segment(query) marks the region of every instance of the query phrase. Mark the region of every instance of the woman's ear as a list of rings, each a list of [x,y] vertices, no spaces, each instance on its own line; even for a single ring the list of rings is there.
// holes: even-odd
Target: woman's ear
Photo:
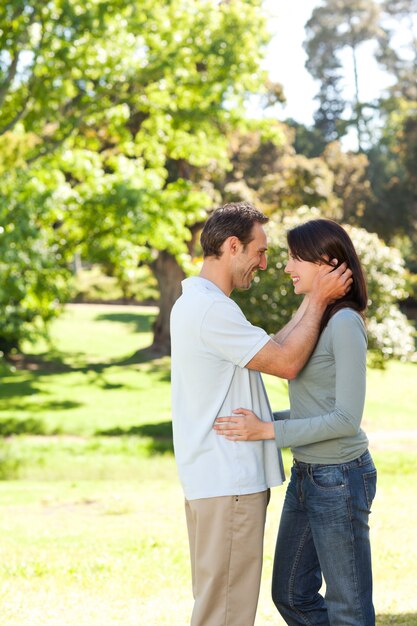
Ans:
[[[320,265],[334,265],[334,263],[332,262],[330,262],[330,258],[329,256],[325,254],[326,255],[322,255],[320,261],[317,263]]]

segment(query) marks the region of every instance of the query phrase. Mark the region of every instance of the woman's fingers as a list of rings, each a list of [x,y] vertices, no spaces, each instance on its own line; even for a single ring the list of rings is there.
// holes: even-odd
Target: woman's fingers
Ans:
[[[222,429],[229,428],[231,424],[238,424],[240,419],[233,416],[229,416],[231,417],[227,417],[217,418],[215,421],[215,426],[217,426]]]
[[[231,416],[227,417],[217,418],[213,427],[217,434],[221,435],[227,438],[235,440],[238,439],[242,439],[244,432],[244,426],[242,418],[239,418]]]
[[[243,432],[232,430],[216,430],[216,434],[226,439],[236,441],[246,441],[247,439],[247,435]]]
[[[216,419],[213,427],[216,433],[228,439],[236,441],[236,440],[243,441],[251,440],[254,429],[261,420],[253,413],[253,411],[242,408],[234,409],[232,416],[223,416]]]

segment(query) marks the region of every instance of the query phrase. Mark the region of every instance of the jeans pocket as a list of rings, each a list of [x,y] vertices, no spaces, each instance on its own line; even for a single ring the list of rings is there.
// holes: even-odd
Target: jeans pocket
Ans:
[[[327,466],[312,467],[310,473],[310,478],[315,486],[321,489],[337,489],[345,486],[345,477],[343,469],[340,465],[329,465]]]
[[[373,470],[362,475],[368,508],[370,509],[376,493],[377,473],[376,469]]]

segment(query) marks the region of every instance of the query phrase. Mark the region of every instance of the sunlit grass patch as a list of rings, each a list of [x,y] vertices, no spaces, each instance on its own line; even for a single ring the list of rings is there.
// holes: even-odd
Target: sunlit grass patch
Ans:
[[[146,309],[123,310],[118,307],[70,307],[67,316],[54,325],[55,352],[46,352],[40,345],[26,369],[2,368],[0,423],[5,438],[0,449],[0,626],[140,626],[183,626],[189,622],[192,600],[188,546],[182,493],[173,456],[170,411],[169,358],[152,358],[144,349],[151,341],[150,325],[155,314]],[[417,550],[414,540],[414,520],[417,515],[415,498],[410,497],[410,488],[417,480],[417,460],[414,450],[414,416],[417,403],[416,365],[392,362],[384,372],[370,370],[365,424],[378,470],[378,489],[371,517],[371,526],[375,580],[375,601],[379,626],[416,626],[415,569]],[[270,583],[276,533],[286,486],[274,489],[266,524],[264,572],[256,626],[283,626],[270,597]],[[279,409],[288,405],[286,382],[265,376],[272,406]],[[285,449],[284,459],[287,475],[291,464],[291,454]],[[384,432],[383,441],[371,435]]]

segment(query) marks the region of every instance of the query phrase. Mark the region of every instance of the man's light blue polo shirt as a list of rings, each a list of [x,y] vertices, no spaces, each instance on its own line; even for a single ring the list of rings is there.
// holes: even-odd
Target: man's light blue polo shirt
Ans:
[[[213,428],[215,417],[231,415],[234,409],[242,407],[252,410],[265,421],[272,421],[272,413],[260,373],[244,367],[270,339],[265,331],[250,324],[236,303],[228,297],[212,282],[200,277],[192,277],[183,281],[183,294],[174,305],[171,316],[172,368],[172,412],[175,456],[185,496],[188,500],[210,497],[256,493],[283,483],[284,475],[281,457],[274,441],[234,442],[217,435]]]

